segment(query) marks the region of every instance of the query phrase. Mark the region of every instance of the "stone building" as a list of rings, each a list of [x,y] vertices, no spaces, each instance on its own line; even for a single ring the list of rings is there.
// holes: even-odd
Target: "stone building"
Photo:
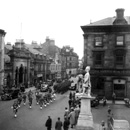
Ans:
[[[61,60],[62,70],[65,74],[70,75],[77,75],[78,71],[78,64],[79,66],[78,59],[78,55],[72,50],[74,49],[69,46],[64,46],[61,50],[60,54],[61,56]],[[66,72],[64,72],[65,69]]]
[[[116,17],[109,17],[87,25],[81,27],[84,33],[83,35],[84,39],[84,69],[87,65],[91,66],[91,72],[90,70],[91,77],[92,89],[92,93],[96,93],[100,96],[104,96],[104,95],[109,99],[111,99],[113,91],[114,93],[115,91],[117,99],[122,99],[126,97],[130,98],[130,17],[128,16],[124,16],[124,9],[121,8],[116,10]]]
[[[11,46],[9,43],[5,45],[5,70],[4,68],[5,75],[4,77],[5,85],[9,87],[13,87],[11,86],[14,85],[19,86],[19,84],[23,84],[27,87],[28,87],[33,84],[37,83],[41,81],[44,81],[50,78],[50,67],[51,61],[48,56],[42,53],[37,50],[32,48],[26,44],[25,43],[23,40],[24,39],[20,39],[15,42],[15,45]]]
[[[0,93],[2,88],[2,87],[4,83],[3,80],[4,82],[4,38],[6,33],[5,32],[5,31],[0,29]]]

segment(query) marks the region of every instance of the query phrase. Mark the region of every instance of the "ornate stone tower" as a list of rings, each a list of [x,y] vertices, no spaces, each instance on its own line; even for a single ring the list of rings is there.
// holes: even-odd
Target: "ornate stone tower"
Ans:
[[[4,37],[6,33],[5,32],[5,31],[0,29],[0,93],[2,88],[4,77]]]

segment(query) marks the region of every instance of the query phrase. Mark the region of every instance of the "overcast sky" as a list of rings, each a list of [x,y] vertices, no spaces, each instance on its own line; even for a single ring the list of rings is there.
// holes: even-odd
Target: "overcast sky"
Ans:
[[[27,43],[30,44],[32,40],[37,41],[39,44],[44,42],[46,38],[48,35],[50,39],[54,39],[57,46],[61,47],[65,45],[69,45],[74,48],[74,51],[78,54],[80,59],[83,55],[83,35],[82,37],[83,32],[80,27],[80,26],[89,24],[91,19],[91,22],[94,22],[98,20],[104,19],[104,18],[116,16],[115,10],[118,8],[124,8],[125,10],[125,16],[130,16],[130,4],[129,0],[0,0],[0,29],[4,29],[7,33],[5,37],[5,43],[10,42],[14,45],[15,40],[21,38]],[[21,24],[22,26],[22,32],[21,29]]]

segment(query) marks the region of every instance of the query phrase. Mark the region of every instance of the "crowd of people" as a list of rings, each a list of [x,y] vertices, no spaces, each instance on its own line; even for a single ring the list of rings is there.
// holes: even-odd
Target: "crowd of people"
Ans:
[[[18,97],[14,102],[11,108],[12,108],[14,113],[14,117],[17,117],[17,114],[20,107],[23,101],[23,105],[26,105],[28,99],[28,103],[30,110],[32,107],[32,105],[34,97],[35,97],[36,101],[36,104],[40,106],[40,110],[41,109],[43,108],[43,104],[44,106],[45,107],[55,100],[56,96],[56,95],[55,93],[51,91],[51,92],[49,91],[43,94],[42,92],[41,94],[39,90],[34,91],[36,92],[35,93],[34,95],[33,91],[30,90],[28,93],[24,92],[22,92],[20,91],[18,95]]]
[[[64,130],[68,130],[70,128],[74,128],[76,126],[78,119],[80,113],[81,101],[78,97],[75,96],[75,92],[72,93],[72,92],[69,93],[69,97],[68,104],[69,108],[67,107],[65,107],[64,116],[63,114],[64,119],[63,123],[60,118],[61,117],[56,118],[58,119],[55,124],[55,130],[62,130],[63,127]],[[52,126],[52,120],[50,116],[48,116],[48,118],[46,122],[45,123],[46,128],[47,126],[47,130],[51,130]]]

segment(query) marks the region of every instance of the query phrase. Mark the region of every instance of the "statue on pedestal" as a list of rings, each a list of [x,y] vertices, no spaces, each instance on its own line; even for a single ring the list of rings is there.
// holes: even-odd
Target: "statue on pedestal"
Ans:
[[[84,77],[83,88],[83,94],[87,94],[88,96],[92,96],[90,95],[91,93],[91,84],[89,70],[90,72],[90,66],[87,66],[85,69],[86,73]]]

